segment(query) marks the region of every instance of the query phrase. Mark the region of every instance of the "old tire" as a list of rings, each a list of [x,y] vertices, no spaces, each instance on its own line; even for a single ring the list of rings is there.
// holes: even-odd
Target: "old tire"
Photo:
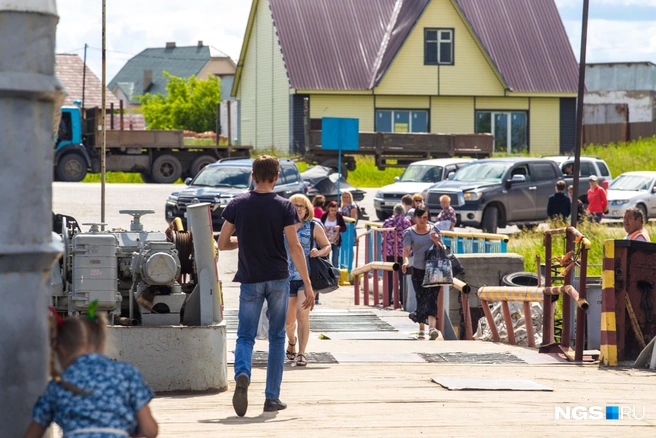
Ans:
[[[58,181],[73,182],[77,182],[81,181],[86,177],[87,171],[87,163],[82,155],[75,153],[69,153],[61,158],[57,165],[56,174]]]
[[[152,166],[150,175],[154,183],[167,184],[176,182],[182,176],[182,166],[179,160],[175,157],[171,155],[162,155],[155,159]]]
[[[482,225],[483,232],[490,233],[496,234],[497,230],[499,221],[499,212],[497,206],[490,206],[485,209],[483,216]]]
[[[506,274],[502,279],[502,285],[510,287],[538,287],[538,278],[537,274],[530,272],[515,272],[517,273]]]
[[[333,172],[338,172],[340,167],[339,165],[339,161],[336,159],[329,159],[320,163],[321,166],[332,168]],[[348,170],[345,164],[346,163],[342,163],[341,168],[341,173],[345,180],[348,176]]]
[[[642,213],[643,214],[644,222],[646,223],[648,220],[648,213],[646,208],[644,204],[638,204],[637,207]]]
[[[209,155],[202,155],[194,160],[191,165],[188,172],[189,177],[193,178],[207,165],[215,163],[217,160],[216,158]]]

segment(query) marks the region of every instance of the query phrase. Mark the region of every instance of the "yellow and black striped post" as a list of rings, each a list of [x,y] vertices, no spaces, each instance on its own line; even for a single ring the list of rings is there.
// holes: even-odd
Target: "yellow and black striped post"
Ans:
[[[615,244],[614,240],[605,240],[604,245],[603,272],[602,281],[602,303],[601,326],[601,341],[600,350],[601,354],[600,363],[607,366],[617,366],[618,362],[617,333],[615,305],[615,274],[614,270],[615,248]]]

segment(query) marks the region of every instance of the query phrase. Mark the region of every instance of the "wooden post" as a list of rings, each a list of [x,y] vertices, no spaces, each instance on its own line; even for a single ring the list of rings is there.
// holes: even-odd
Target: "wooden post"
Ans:
[[[535,339],[533,327],[532,323],[531,302],[524,302],[523,305],[525,323],[528,343],[528,346],[534,348],[536,347],[535,343]]]
[[[221,129],[221,121],[220,123],[221,113],[220,115],[221,104],[217,102],[216,109],[215,130],[216,132],[215,143],[217,147],[219,144],[219,140]]]
[[[516,342],[514,333],[514,329],[513,325],[510,311],[509,306],[507,301],[502,301],[502,307],[504,320],[508,337],[508,340],[511,345],[516,345]]]
[[[543,294],[543,334],[542,345],[547,345],[553,343],[554,338],[553,337],[554,324],[552,310],[551,295]],[[552,235],[546,234],[544,238],[545,254],[545,287],[551,287],[552,283],[551,278],[551,267],[552,245]]]
[[[119,107],[120,115],[119,113],[120,123],[120,130],[122,131],[124,128],[123,104],[123,100],[120,100],[119,103]]]
[[[489,306],[486,300],[480,300],[483,308],[484,313],[486,317],[494,342],[500,342],[500,337],[497,329],[495,323],[494,319],[489,308]]]
[[[114,105],[113,103],[114,102],[110,103],[110,129],[113,130],[114,130]]]
[[[228,144],[229,148],[232,144],[231,117],[231,102],[229,99],[227,102],[227,130]]]

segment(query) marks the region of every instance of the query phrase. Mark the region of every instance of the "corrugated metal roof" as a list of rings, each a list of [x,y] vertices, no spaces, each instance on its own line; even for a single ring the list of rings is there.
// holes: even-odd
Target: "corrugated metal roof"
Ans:
[[[372,88],[385,71],[430,0],[312,0],[270,0],[272,15],[291,85],[294,89],[343,90],[366,90]]]
[[[511,91],[524,92],[576,92],[578,88],[578,65],[556,6],[553,0],[455,0],[465,17]]]
[[[76,54],[56,54],[55,74],[68,93],[64,101],[64,105],[73,105],[73,100],[82,100],[83,76],[84,69],[86,69],[85,101],[84,106],[88,108],[95,107],[102,107],[102,84],[98,77],[91,71],[87,64],[86,68],[82,59]],[[107,108],[113,103],[114,107],[118,109],[120,102],[108,89],[105,96]]]

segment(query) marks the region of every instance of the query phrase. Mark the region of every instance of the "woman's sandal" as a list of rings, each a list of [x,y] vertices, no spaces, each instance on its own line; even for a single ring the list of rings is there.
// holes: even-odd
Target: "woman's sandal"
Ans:
[[[304,354],[299,353],[296,357],[296,366],[298,367],[302,367],[307,366],[307,363],[306,358]]]
[[[295,359],[296,357],[295,347],[296,343],[293,343],[289,342],[288,347],[286,351],[286,355],[287,359],[291,361]],[[289,350],[290,347],[292,347],[292,351]]]

